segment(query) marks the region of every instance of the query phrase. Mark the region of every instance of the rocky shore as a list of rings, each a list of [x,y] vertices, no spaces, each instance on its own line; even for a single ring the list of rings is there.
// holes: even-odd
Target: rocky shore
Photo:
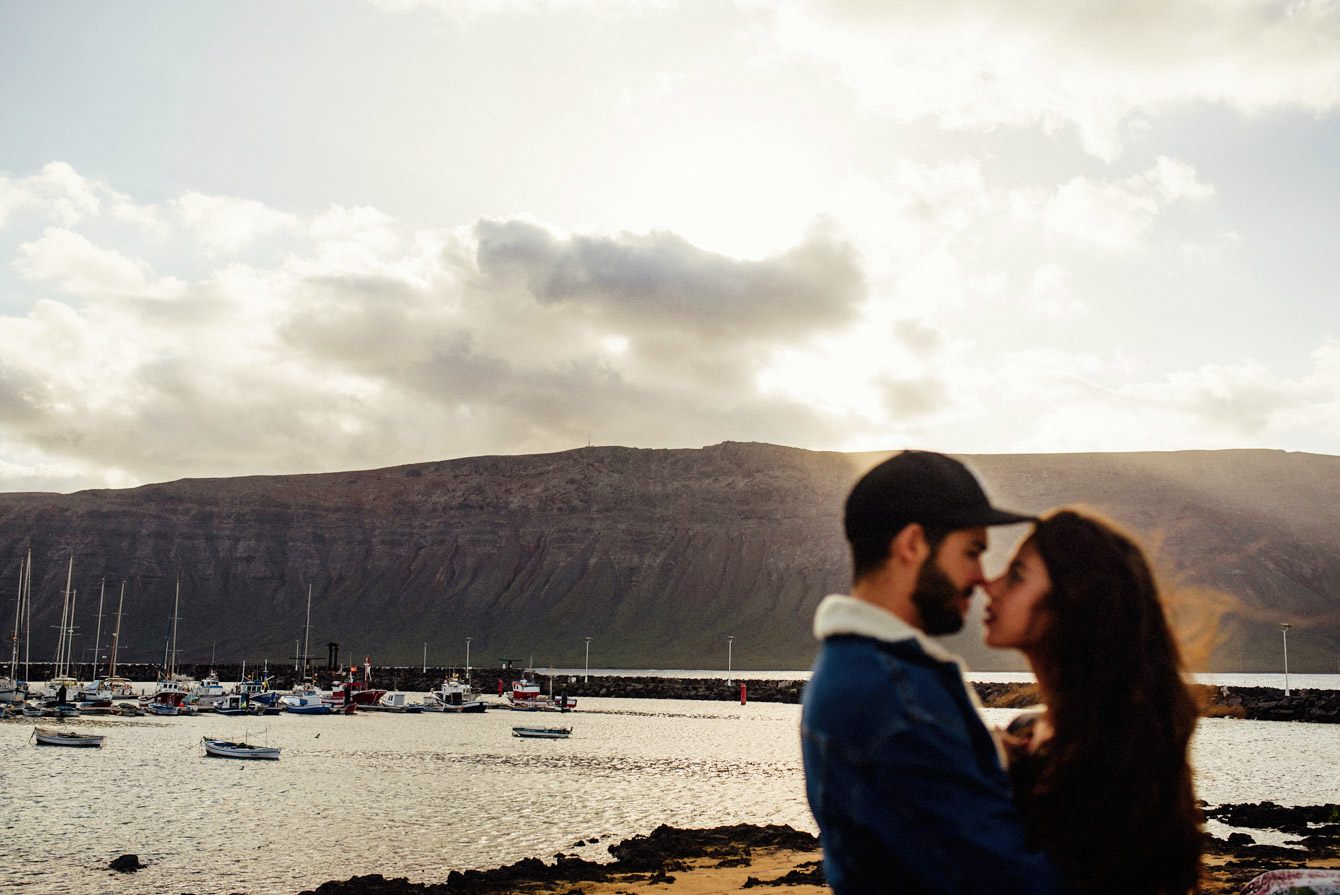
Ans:
[[[598,895],[656,890],[670,887],[682,892],[700,892],[703,876],[717,880],[711,891],[721,891],[722,875],[733,879],[731,889],[784,886],[794,895],[826,890],[818,841],[813,835],[786,826],[743,824],[706,829],[677,829],[662,825],[648,835],[634,837],[609,846],[612,863],[598,863],[560,853],[549,863],[533,858],[490,870],[451,871],[445,883],[426,884],[375,874],[326,883],[301,895],[501,895],[507,893]],[[688,877],[698,877],[696,884],[689,884]]]
[[[632,837],[609,847],[613,862],[597,863],[560,853],[549,863],[534,857],[491,870],[451,871],[445,883],[421,883],[377,874],[328,882],[301,895],[504,895],[511,892],[538,895],[637,895],[669,889],[681,895],[733,892],[740,889],[785,887],[789,895],[810,895],[827,891],[817,838],[787,826],[742,824],[708,829],[676,829],[661,825],[649,835]],[[1340,868],[1340,810],[1336,806],[1284,807],[1266,802],[1205,807],[1205,817],[1245,831],[1231,833],[1227,839],[1206,835],[1206,895],[1225,895],[1239,891],[1249,880],[1269,870],[1309,867]],[[1288,845],[1258,845],[1252,832],[1266,830],[1292,835]]]

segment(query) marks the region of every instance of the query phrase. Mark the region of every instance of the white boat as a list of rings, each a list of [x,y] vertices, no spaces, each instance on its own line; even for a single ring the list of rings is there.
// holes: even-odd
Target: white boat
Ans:
[[[480,713],[486,711],[486,703],[478,699],[478,692],[465,683],[454,677],[447,677],[440,688],[431,692],[429,697],[424,699],[425,710],[434,711],[469,713]]]
[[[332,707],[323,700],[324,694],[319,690],[309,686],[298,686],[290,693],[280,697],[279,704],[286,712],[305,714],[328,714],[332,713]]]
[[[105,736],[80,733],[68,730],[58,730],[47,728],[36,727],[33,732],[38,745],[48,745],[82,747],[102,747]]]
[[[384,694],[374,706],[377,710],[404,713],[417,713],[422,711],[422,706],[409,702],[407,693],[399,691],[392,691]]]
[[[126,695],[113,688],[105,679],[97,679],[76,691],[76,698],[82,703],[89,703],[93,705],[110,705],[112,701]]]
[[[247,694],[236,692],[225,696],[221,702],[215,703],[214,709],[217,714],[226,715],[257,715],[261,713],[261,707],[257,704],[253,706]]]
[[[538,738],[551,739],[568,738],[571,732],[571,728],[546,728],[524,727],[512,727],[513,736],[527,738]]]
[[[102,682],[103,687],[111,691],[113,699],[133,698],[135,693],[131,682],[127,679],[118,675],[113,674],[104,678]]]
[[[42,696],[49,700],[69,699],[76,696],[80,686],[78,680],[63,674],[57,674],[43,685]]]
[[[278,759],[280,755],[280,747],[259,746],[242,742],[236,742],[203,738],[202,740],[207,756],[246,759]]]
[[[205,678],[197,684],[192,692],[199,707],[207,710],[215,707],[224,700],[226,693],[216,673],[212,670]]]

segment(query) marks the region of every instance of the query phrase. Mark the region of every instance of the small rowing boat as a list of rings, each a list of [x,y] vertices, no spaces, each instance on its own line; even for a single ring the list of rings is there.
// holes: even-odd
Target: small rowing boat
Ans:
[[[513,736],[528,738],[539,738],[552,739],[567,738],[571,732],[571,728],[547,728],[525,727],[512,727]]]
[[[240,742],[236,742],[203,738],[202,740],[207,756],[247,759],[278,759],[280,755],[280,747],[261,746]]]
[[[35,727],[33,735],[38,745],[68,746],[79,747],[102,747],[104,740],[104,736],[87,734],[68,730],[58,730],[47,728]]]

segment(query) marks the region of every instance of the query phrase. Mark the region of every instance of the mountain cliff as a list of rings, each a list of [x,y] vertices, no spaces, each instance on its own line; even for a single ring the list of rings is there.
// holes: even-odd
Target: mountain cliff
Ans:
[[[727,443],[697,450],[587,448],[547,455],[472,458],[359,472],[195,480],[71,494],[0,494],[0,611],[0,631],[10,636],[21,560],[31,546],[33,566],[32,657],[54,654],[67,570],[72,556],[78,630],[74,656],[92,658],[100,591],[105,580],[100,654],[107,654],[121,583],[126,582],[119,657],[125,661],[160,661],[165,653],[175,588],[180,581],[179,658],[186,661],[291,661],[302,640],[311,588],[310,655],[326,657],[326,642],[339,642],[343,659],[418,665],[426,647],[429,664],[464,664],[467,636],[475,665],[510,659],[543,667],[582,667],[589,636],[591,667],[725,667],[728,653],[735,669],[802,668],[814,657],[809,620],[822,595],[845,589],[850,573],[840,525],[841,503],[853,480],[885,455],[824,453],[760,444]],[[1226,670],[1278,670],[1281,622],[1290,622],[1290,670],[1340,671],[1340,457],[1250,450],[1164,453],[964,456],[999,505],[1030,511],[1081,503],[1121,523],[1154,549],[1198,666]],[[976,668],[1022,668],[1014,655],[982,649],[976,623],[949,643]],[[998,530],[990,564],[1000,565],[1021,528]]]

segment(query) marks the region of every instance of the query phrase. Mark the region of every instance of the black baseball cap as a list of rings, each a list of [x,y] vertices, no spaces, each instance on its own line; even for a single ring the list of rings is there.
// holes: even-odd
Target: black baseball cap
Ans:
[[[845,505],[844,522],[847,539],[852,542],[876,535],[893,535],[910,523],[931,524],[957,529],[1035,521],[1034,516],[1002,510],[992,506],[977,479],[963,463],[935,452],[906,450],[884,461],[865,474],[851,490]]]

